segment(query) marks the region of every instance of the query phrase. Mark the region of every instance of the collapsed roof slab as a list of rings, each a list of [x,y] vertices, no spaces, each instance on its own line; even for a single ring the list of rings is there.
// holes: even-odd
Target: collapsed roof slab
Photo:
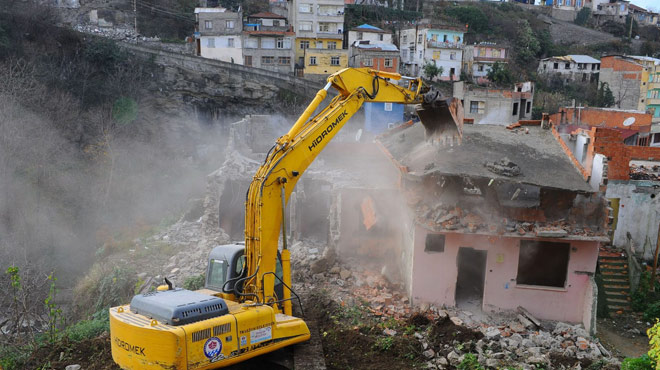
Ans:
[[[444,146],[427,142],[423,126],[419,123],[389,132],[380,137],[380,141],[392,157],[402,166],[406,167],[409,176],[424,177],[432,174],[500,180],[506,182],[536,185],[542,187],[586,193],[593,193],[593,191],[561,147],[550,131],[537,126],[526,126],[525,129],[511,130],[499,125],[465,125],[462,144],[458,146]],[[506,176],[490,170],[485,166],[487,162],[498,162],[508,160],[519,167],[520,173],[515,176]]]

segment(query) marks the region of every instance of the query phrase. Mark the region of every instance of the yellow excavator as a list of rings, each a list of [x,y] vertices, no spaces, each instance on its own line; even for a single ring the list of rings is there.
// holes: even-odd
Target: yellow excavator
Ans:
[[[110,329],[113,360],[123,369],[209,369],[223,367],[309,339],[311,334],[304,320],[292,315],[292,301],[301,301],[291,288],[290,256],[286,239],[286,224],[283,217],[289,197],[301,175],[324,148],[365,102],[418,104],[417,112],[426,130],[428,139],[459,144],[462,134],[463,109],[460,101],[452,98],[446,99],[425,85],[420,78],[407,78],[395,73],[388,73],[367,68],[347,68],[330,75],[326,86],[321,90],[287,133],[276,141],[250,184],[246,199],[245,242],[215,247],[210,254],[204,289],[193,291],[173,287],[169,281],[155,291],[134,296],[129,305],[110,308]],[[312,116],[333,86],[339,93],[319,113]],[[282,249],[277,248],[281,229],[283,237]],[[407,81],[407,87],[398,83]]]

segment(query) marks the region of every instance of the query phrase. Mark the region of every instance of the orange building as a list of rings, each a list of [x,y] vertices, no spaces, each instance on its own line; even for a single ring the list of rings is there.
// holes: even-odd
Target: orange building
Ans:
[[[349,60],[349,66],[354,67],[367,67],[383,71],[398,73],[399,69],[399,51],[395,45],[391,44],[377,43],[372,43],[368,41],[356,41],[351,47],[351,56]]]

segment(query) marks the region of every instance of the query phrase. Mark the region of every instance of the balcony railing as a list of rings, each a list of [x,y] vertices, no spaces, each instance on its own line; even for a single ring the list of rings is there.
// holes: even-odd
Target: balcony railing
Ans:
[[[463,43],[451,42],[445,42],[429,40],[427,42],[427,48],[433,48],[454,49],[461,49],[465,48]]]
[[[245,24],[243,27],[243,31],[270,31],[281,32],[292,31],[291,26],[288,25],[284,26],[266,26],[258,24]]]

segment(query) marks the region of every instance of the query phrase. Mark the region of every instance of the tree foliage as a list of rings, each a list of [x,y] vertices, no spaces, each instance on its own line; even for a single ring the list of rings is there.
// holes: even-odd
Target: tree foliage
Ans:
[[[506,63],[496,62],[488,72],[487,76],[490,81],[498,85],[508,85],[514,82],[514,79],[511,71]]]
[[[516,58],[519,64],[526,65],[536,61],[536,56],[540,49],[540,45],[531,28],[527,19],[520,22],[515,46],[516,54]]]
[[[468,25],[468,29],[470,32],[481,33],[486,32],[490,29],[489,24],[489,20],[485,13],[479,8],[469,5],[467,6],[455,6],[447,8],[444,12],[446,15],[456,19],[463,23]]]
[[[574,23],[581,26],[585,26],[589,20],[591,16],[591,9],[588,7],[583,7],[578,13],[575,20],[574,19]]]
[[[660,320],[656,319],[655,325],[647,330],[647,334],[649,338],[649,342],[650,348],[648,352],[648,355],[654,364],[656,369],[660,369]]]
[[[423,67],[424,73],[426,77],[430,80],[432,80],[436,77],[440,75],[444,72],[444,70],[442,66],[438,66],[433,62],[426,62],[426,63]]]
[[[601,82],[593,105],[597,107],[612,107],[615,103],[614,95],[606,82]]]

